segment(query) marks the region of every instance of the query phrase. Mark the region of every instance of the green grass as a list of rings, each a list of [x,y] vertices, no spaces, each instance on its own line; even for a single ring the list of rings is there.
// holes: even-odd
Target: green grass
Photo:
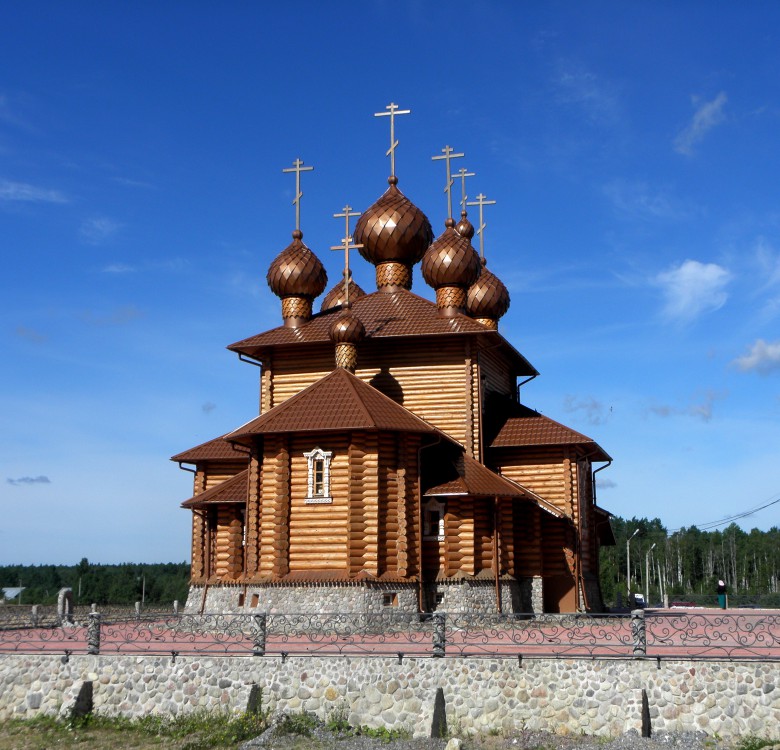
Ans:
[[[747,736],[739,741],[735,746],[735,750],[761,750],[761,748],[767,747],[776,744],[777,740],[772,740],[764,738],[759,738],[755,736]]]

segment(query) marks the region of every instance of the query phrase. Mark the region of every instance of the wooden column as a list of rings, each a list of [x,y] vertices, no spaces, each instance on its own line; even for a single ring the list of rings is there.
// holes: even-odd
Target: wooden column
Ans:
[[[275,473],[273,511],[274,524],[272,540],[272,572],[274,576],[281,577],[289,574],[289,527],[291,495],[290,490],[291,473],[290,468],[290,455],[287,437],[280,437],[278,441],[275,463]]]

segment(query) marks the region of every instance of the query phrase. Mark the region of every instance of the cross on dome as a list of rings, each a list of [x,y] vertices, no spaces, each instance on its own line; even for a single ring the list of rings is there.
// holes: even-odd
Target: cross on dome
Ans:
[[[483,207],[487,205],[492,205],[496,204],[496,200],[486,200],[486,196],[484,194],[480,193],[475,201],[469,202],[465,205],[475,205],[479,206],[479,227],[476,231],[480,238],[480,257],[484,260],[484,235],[483,231],[486,226],[486,224],[483,219]]]
[[[461,192],[462,196],[460,202],[461,208],[464,212],[466,209],[467,201],[466,186],[465,188],[466,177],[475,176],[475,173],[469,172],[464,168],[460,168],[456,176],[461,179]]]
[[[352,242],[353,238],[350,234],[350,217],[359,216],[360,212],[352,210],[352,206],[346,205],[343,209],[343,213],[338,213],[333,215],[334,218],[345,218],[345,236],[342,241],[343,245],[331,246],[332,251],[343,250],[345,255],[344,278],[344,307],[349,307],[349,278],[350,274],[349,263],[349,251],[352,249],[359,249],[363,247],[363,244],[356,244]]]
[[[296,195],[292,203],[296,206],[296,231],[300,231],[300,199],[303,194],[300,188],[300,174],[304,171],[314,171],[312,166],[305,167],[303,161],[296,157],[292,167],[283,169],[283,173],[290,173],[295,172],[296,176]]]
[[[451,167],[450,163],[451,159],[464,157],[465,153],[454,153],[452,147],[446,145],[442,150],[443,154],[431,157],[434,160],[445,160],[446,164],[446,168],[447,184],[444,191],[447,195],[448,209],[448,217],[452,218],[452,211],[451,188],[454,183],[454,181],[451,176]]]
[[[390,116],[390,147],[386,153],[386,156],[390,156],[391,160],[391,176],[395,176],[395,149],[399,143],[395,138],[394,124],[395,116],[400,115],[410,114],[412,110],[399,110],[397,104],[391,102],[385,109],[390,110],[386,112],[373,113],[375,117],[386,116]]]

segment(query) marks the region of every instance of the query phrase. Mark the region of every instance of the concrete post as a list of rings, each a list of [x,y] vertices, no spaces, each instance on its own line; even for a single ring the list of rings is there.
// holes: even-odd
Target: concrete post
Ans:
[[[267,622],[267,615],[264,613],[253,615],[253,656],[264,656],[266,648]]]
[[[140,619],[141,615],[141,604],[138,600],[135,603],[135,613],[136,619]]]
[[[32,605],[31,612],[31,623],[33,627],[37,627],[39,622],[38,609],[38,605]]]
[[[179,611],[179,601],[174,599],[173,603],[173,607],[174,615],[178,617]]]
[[[640,657],[646,656],[647,647],[646,632],[645,614],[644,610],[637,609],[631,611],[630,617],[633,646],[633,656]]]
[[[432,617],[433,619],[433,657],[444,657],[446,648],[446,617],[444,612],[434,612]]]
[[[101,638],[100,627],[100,621],[101,615],[96,612],[90,612],[88,616],[87,635],[87,653],[91,655],[98,655],[100,652],[100,642]]]

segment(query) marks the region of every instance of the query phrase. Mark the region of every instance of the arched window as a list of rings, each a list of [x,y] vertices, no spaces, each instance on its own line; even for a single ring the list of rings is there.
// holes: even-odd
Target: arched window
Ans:
[[[333,453],[329,451],[324,451],[319,448],[315,448],[310,452],[302,454],[307,460],[308,468],[307,495],[305,499],[305,504],[324,504],[333,503],[330,491],[330,467]]]

